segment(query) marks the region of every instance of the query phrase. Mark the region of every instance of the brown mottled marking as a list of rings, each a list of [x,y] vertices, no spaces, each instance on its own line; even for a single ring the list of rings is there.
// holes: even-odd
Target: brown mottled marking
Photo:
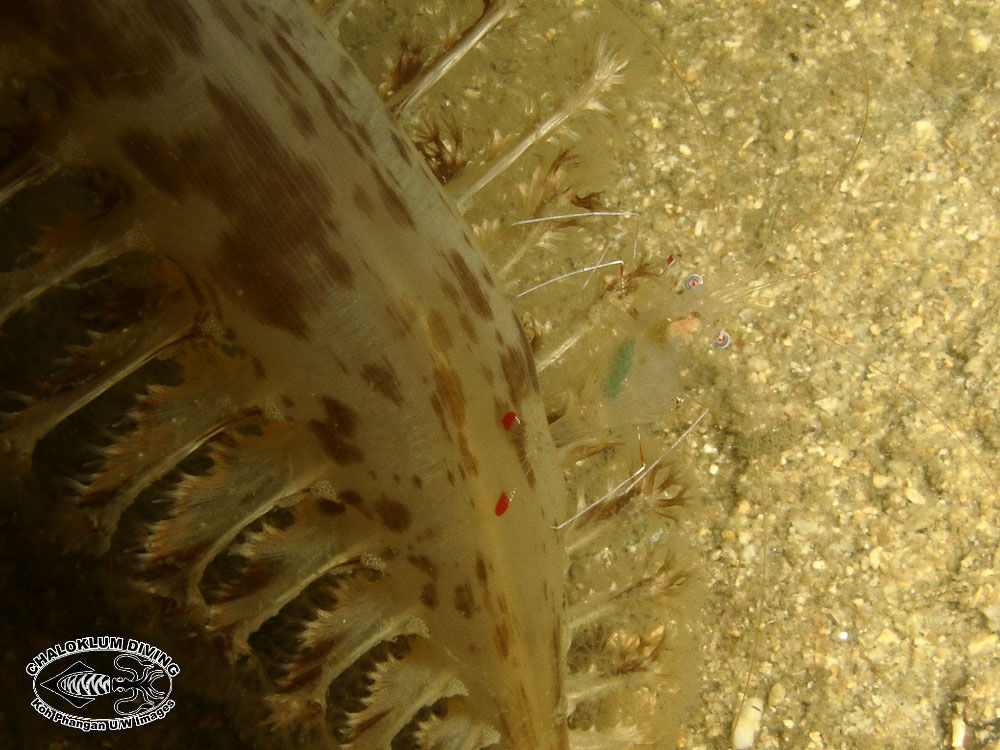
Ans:
[[[152,28],[159,34],[167,34],[184,52],[197,58],[202,56],[204,52],[202,42],[200,37],[201,23],[197,16],[183,3],[172,0],[144,0],[143,4],[153,18]]]
[[[297,92],[298,88],[289,73],[284,61],[281,56],[273,46],[265,40],[258,43],[259,50],[264,58],[275,73],[286,86]]]
[[[354,274],[344,256],[329,246],[327,236],[314,217],[326,211],[330,197],[314,167],[288,154],[248,102],[206,80],[206,94],[222,118],[217,132],[167,139],[148,132],[126,131],[119,140],[126,154],[145,177],[172,196],[181,199],[189,189],[201,189],[223,213],[231,218],[231,230],[222,236],[219,251],[219,269],[224,276],[232,276],[244,293],[236,298],[263,320],[303,338],[309,334],[305,319],[307,312],[322,305],[319,281],[301,274],[313,258],[333,282],[350,288]],[[277,266],[270,262],[271,249],[279,244],[290,248],[302,258]],[[230,182],[233,172],[241,173],[241,196],[234,197]],[[215,168],[220,160],[227,162],[228,174]]]
[[[162,92],[179,52],[198,58],[204,55],[199,20],[186,4],[177,0],[142,0],[141,11],[151,17],[141,28],[137,28],[127,8],[116,9],[119,25],[131,25],[133,33],[123,34],[105,19],[106,9],[96,9],[85,3],[65,3],[56,14],[39,13],[35,6],[22,2],[6,3],[4,11],[8,19],[22,26],[25,34],[44,36],[63,59],[73,62],[53,68],[49,73],[68,91],[81,84],[99,98],[121,95],[142,98]],[[129,71],[127,75],[106,75],[107,68]]]
[[[444,408],[446,416],[457,426],[461,427],[465,423],[466,415],[466,401],[460,380],[454,368],[449,365],[441,364],[433,371],[434,391]]]
[[[497,651],[505,660],[509,655],[509,644],[510,634],[509,629],[504,622],[495,626],[493,630],[494,642]]]
[[[386,317],[387,323],[391,329],[393,336],[397,338],[404,338],[413,333],[413,325],[405,310],[398,303],[386,303],[383,307]]]
[[[438,538],[441,534],[441,526],[434,526],[428,527],[416,535],[417,541],[426,542]]]
[[[358,157],[365,158],[368,156],[354,135],[345,131],[343,132],[343,136],[351,147],[354,152]],[[336,114],[335,110],[332,112],[328,112],[328,114]]]
[[[340,515],[344,513],[346,509],[342,503],[326,498],[319,498],[317,502],[317,507],[323,512],[328,515]]]
[[[443,354],[453,346],[453,340],[448,328],[448,324],[444,315],[439,311],[435,309],[430,311],[427,319],[431,342],[436,349]]]
[[[430,608],[436,608],[439,603],[437,591],[433,583],[428,582],[423,585],[421,589],[420,601],[426,606]]]
[[[403,399],[400,382],[390,360],[384,356],[381,361],[366,364],[361,369],[361,376],[367,382],[379,393],[399,407],[403,404]]]
[[[286,19],[279,15],[273,16],[274,32],[276,39],[284,39],[292,35],[293,31],[290,25]]]
[[[232,201],[231,182],[216,182],[217,174],[211,167],[218,155],[209,161],[206,150],[218,147],[194,136],[181,142],[180,151],[190,153],[188,162],[197,181],[224,213],[233,213],[233,230],[222,238],[220,264],[253,294],[245,294],[249,307],[264,320],[300,336],[307,334],[304,318],[307,309],[320,307],[324,301],[316,295],[321,286],[288,270],[283,273],[276,271],[301,267],[296,263],[278,266],[270,262],[271,248],[280,243],[307,258],[316,260],[332,282],[348,287],[352,284],[353,272],[344,256],[329,246],[328,238],[315,222],[315,216],[326,213],[329,194],[312,166],[290,156],[276,140],[246,100],[206,82],[207,95],[221,115],[228,137],[242,145],[242,154],[231,154],[235,168],[245,170],[244,194],[238,202]],[[269,289],[256,289],[260,283],[268,284]],[[254,265],[266,263],[267,271]]]
[[[508,344],[500,355],[500,368],[506,380],[511,401],[516,402],[522,400],[528,391],[536,387],[533,376],[534,369],[529,363],[523,351]]]
[[[429,402],[433,411],[438,419],[439,426],[444,434],[449,440],[452,438],[451,431],[446,420],[443,403],[440,398],[436,393],[432,393]],[[448,480],[452,481],[450,475]]]
[[[388,183],[383,175],[379,172],[375,171],[375,177],[379,185],[382,204],[392,217],[398,221],[412,228],[416,229],[416,224],[413,216],[400,194]]]
[[[317,131],[312,115],[304,105],[301,91],[292,76],[286,62],[286,58],[297,59],[298,63],[305,63],[297,54],[283,34],[276,30],[275,35],[276,42],[281,49],[280,53],[268,42],[263,40],[258,44],[261,54],[284,85],[275,85],[275,89],[285,101],[292,115],[292,120],[299,133],[306,137],[314,136]]]
[[[471,585],[466,582],[456,586],[454,590],[454,603],[455,609],[467,619],[471,618],[477,609]]]
[[[476,556],[476,572],[477,578],[484,587],[487,585],[488,575],[485,561],[481,553],[477,551]]]
[[[374,215],[374,207],[369,196],[361,185],[355,185],[352,195],[352,199],[357,207],[365,214],[370,216]]]
[[[362,452],[352,440],[357,424],[357,417],[351,409],[341,402],[330,397],[322,397],[322,402],[326,417],[325,421],[312,420],[308,426],[320,440],[323,447],[328,456],[339,464],[357,463],[363,461],[364,457]]]
[[[316,134],[316,127],[311,116],[306,108],[297,101],[288,102],[295,124],[299,132],[304,136],[312,136]]]
[[[292,60],[296,67],[308,78],[312,75],[312,71],[298,52],[294,48],[289,41],[286,34],[275,34],[275,41],[287,57]]]
[[[408,148],[400,136],[393,132],[390,137],[396,149],[399,156],[408,164],[412,164],[411,156]]]
[[[493,386],[495,382],[495,376],[493,370],[485,363],[481,365],[481,370],[488,385]]]
[[[222,23],[226,30],[245,45],[250,46],[246,32],[237,19],[226,5],[225,0],[209,0],[209,6],[212,12]]]
[[[464,258],[456,251],[452,251],[448,256],[447,261],[467,300],[471,304],[473,311],[483,319],[491,319],[494,315],[481,284],[472,271]]]
[[[125,129],[119,137],[119,143],[124,153],[138,170],[159,189],[176,200],[180,200],[186,192],[185,185],[179,172],[179,159],[173,154],[165,140],[147,130]]]
[[[364,502],[364,498],[356,491],[348,489],[342,489],[337,494],[338,499],[349,505],[356,507],[360,507]]]
[[[336,103],[333,96],[330,91],[315,75],[311,70],[307,74],[307,76],[321,100],[324,110],[331,122],[337,123],[339,114]]]
[[[409,509],[402,502],[384,497],[383,497],[374,503],[374,508],[384,526],[394,532],[400,533],[408,529],[412,521],[412,515]]]
[[[240,0],[240,10],[244,13],[257,24],[263,19],[260,13],[253,3],[248,0]]]
[[[463,313],[459,313],[458,317],[459,323],[464,333],[470,344],[474,345],[478,343],[478,334],[475,327],[470,319]]]
[[[361,123],[354,121],[351,126],[354,132],[359,139],[367,148],[369,154],[374,153],[376,150],[374,142],[367,128]],[[378,168],[376,163],[373,163],[373,170],[377,171]],[[395,182],[394,178],[390,173],[389,178]]]
[[[350,106],[351,102],[350,98],[341,86],[333,78],[329,82],[330,87],[332,90],[333,94],[341,103],[345,107]]]
[[[466,402],[460,379],[454,368],[447,364],[441,363],[433,370],[433,393],[430,402],[437,417],[443,433],[453,440],[461,454],[460,475],[464,478],[478,473],[478,463],[470,447],[466,426]],[[456,430],[454,434],[449,426],[449,420]]]
[[[461,305],[461,297],[457,288],[446,279],[439,277],[439,283],[442,290],[446,296],[453,304],[458,309]]]
[[[418,569],[432,578],[437,579],[437,570],[433,561],[425,555],[408,555],[407,560]]]

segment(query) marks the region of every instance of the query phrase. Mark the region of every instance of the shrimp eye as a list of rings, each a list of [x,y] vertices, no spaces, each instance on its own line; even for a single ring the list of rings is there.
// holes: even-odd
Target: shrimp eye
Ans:
[[[729,347],[731,343],[731,336],[729,332],[721,329],[715,338],[714,343],[715,347],[719,349],[724,349]]]
[[[691,290],[701,286],[704,284],[704,280],[701,275],[694,273],[686,277],[684,283],[685,289]]]

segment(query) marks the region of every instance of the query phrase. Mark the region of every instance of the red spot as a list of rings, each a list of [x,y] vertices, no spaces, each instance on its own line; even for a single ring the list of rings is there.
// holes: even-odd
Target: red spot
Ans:
[[[666,262],[666,266],[669,267],[681,257],[681,252],[676,254],[671,254],[667,256]]]
[[[501,421],[503,428],[508,432],[512,427],[517,418],[517,416],[513,411],[509,411],[504,414]]]
[[[495,507],[495,513],[497,517],[501,516],[506,512],[510,505],[510,500],[505,492],[502,492],[497,501]]]

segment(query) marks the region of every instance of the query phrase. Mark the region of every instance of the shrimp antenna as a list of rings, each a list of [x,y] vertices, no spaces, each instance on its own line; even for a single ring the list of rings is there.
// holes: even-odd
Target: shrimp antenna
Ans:
[[[691,104],[695,114],[702,127],[702,134],[710,151],[715,155],[714,146],[708,135],[708,125],[701,111],[700,104],[694,92],[685,81],[679,69],[667,52],[637,20],[634,16],[627,11],[617,0],[602,0],[614,8],[629,25],[646,40],[649,45],[658,52],[661,58],[669,67],[673,75],[677,80]]]

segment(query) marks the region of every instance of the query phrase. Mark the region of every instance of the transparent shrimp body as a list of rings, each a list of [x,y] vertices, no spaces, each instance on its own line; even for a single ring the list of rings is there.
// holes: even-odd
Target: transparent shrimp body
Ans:
[[[543,369],[543,383],[547,390],[548,403],[565,404],[551,425],[556,444],[565,446],[582,441],[605,440],[608,435],[663,422],[686,400],[693,372],[700,378],[705,364],[715,349],[725,349],[732,339],[723,326],[725,313],[700,275],[664,269],[658,275],[607,277],[603,304],[596,304],[590,309],[586,334],[563,341],[552,348],[559,356],[541,354],[540,361],[552,363]]]

